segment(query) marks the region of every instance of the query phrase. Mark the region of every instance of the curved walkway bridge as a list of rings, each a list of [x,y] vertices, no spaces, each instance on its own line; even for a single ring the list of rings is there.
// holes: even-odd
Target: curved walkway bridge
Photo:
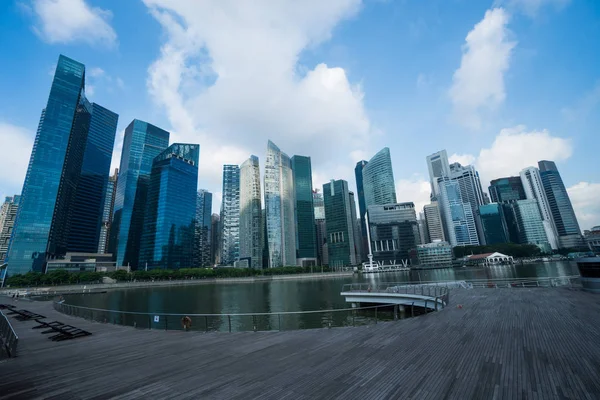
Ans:
[[[92,332],[92,336],[61,342],[52,342],[31,328],[34,322],[11,321],[19,337],[18,357],[0,361],[0,398],[7,399],[50,398],[61,399],[115,398],[234,399],[594,399],[600,398],[600,297],[577,288],[522,288],[497,288],[451,289],[452,304],[441,311],[403,320],[358,327],[276,332],[202,333],[195,332],[144,330],[93,322],[57,313],[50,303],[20,302],[19,306]],[[11,301],[0,297],[0,302]]]

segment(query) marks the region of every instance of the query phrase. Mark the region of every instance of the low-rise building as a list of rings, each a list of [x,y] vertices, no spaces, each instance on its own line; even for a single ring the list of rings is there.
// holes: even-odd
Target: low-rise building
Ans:
[[[513,257],[497,252],[487,253],[482,254],[472,255],[465,257],[465,263],[468,265],[480,265],[485,266],[505,264],[513,264],[514,262]]]
[[[584,230],[584,237],[587,244],[591,251],[598,254],[600,253],[600,226],[596,226],[589,230]]]
[[[113,255],[109,253],[105,253],[101,254],[97,253],[71,253],[66,253],[65,258],[50,260],[47,263],[46,273],[58,270],[65,270],[69,272],[108,272],[116,270],[116,264],[113,260]]]
[[[434,242],[417,246],[417,257],[421,267],[432,268],[437,268],[452,267],[452,247],[448,242],[436,240]]]

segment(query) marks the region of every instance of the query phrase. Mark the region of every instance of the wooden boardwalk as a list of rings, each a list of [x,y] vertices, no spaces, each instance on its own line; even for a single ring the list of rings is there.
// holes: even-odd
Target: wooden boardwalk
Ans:
[[[19,302],[19,306],[92,332],[93,336],[62,342],[52,342],[37,330],[31,330],[33,322],[11,321],[20,337],[18,358],[0,361],[0,398],[97,399],[169,398],[180,399],[455,399],[600,399],[600,296],[569,289],[519,288],[515,289],[493,289],[451,290],[451,306],[442,311],[406,320],[359,327],[280,332],[201,333],[195,332],[143,330],[90,322],[56,313],[49,303]]]

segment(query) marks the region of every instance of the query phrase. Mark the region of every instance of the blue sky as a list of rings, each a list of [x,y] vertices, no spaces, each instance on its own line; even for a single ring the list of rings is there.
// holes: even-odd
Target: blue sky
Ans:
[[[453,160],[477,165],[486,191],[490,179],[511,175],[543,158],[556,160],[583,228],[600,224],[600,169],[597,164],[600,118],[600,54],[597,50],[600,33],[600,2],[593,0],[397,0],[282,1],[122,0],[7,0],[0,3],[0,94],[0,143],[12,149],[0,162],[0,195],[20,192],[41,108],[45,106],[57,57],[62,53],[87,65],[87,97],[120,114],[113,166],[118,166],[123,130],[134,117],[146,120],[172,132],[172,140],[199,143],[201,147],[199,186],[215,192],[214,210],[219,209],[222,163],[240,164],[253,153],[263,160],[269,137],[285,152],[312,156],[315,187],[333,179],[346,179],[354,187],[353,169],[357,160],[368,159],[382,147],[390,146],[399,201],[414,201],[420,208],[430,197],[425,156],[444,148]]]

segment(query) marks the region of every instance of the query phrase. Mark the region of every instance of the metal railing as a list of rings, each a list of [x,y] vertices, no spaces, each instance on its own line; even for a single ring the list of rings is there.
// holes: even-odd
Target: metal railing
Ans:
[[[449,304],[449,291],[450,287],[447,285],[410,284],[394,283],[353,283],[342,285],[342,293],[347,292],[374,293],[395,294],[414,295],[418,296],[429,297],[429,299],[425,299],[425,308],[428,308],[428,301],[433,302],[432,308],[438,309],[439,305],[443,309]]]
[[[389,321],[406,318],[424,313],[413,304],[410,311],[399,312],[397,307],[392,304],[384,304],[375,306],[322,310],[267,313],[198,314],[170,313],[151,313],[101,309],[72,305],[61,302],[53,302],[54,308],[59,312],[97,322],[128,326],[143,329],[178,330],[185,330],[209,332],[214,331],[229,332],[252,331],[276,331],[339,327],[358,326],[376,324],[380,321]],[[189,330],[185,328],[184,321],[185,317],[189,318],[190,325]]]
[[[16,357],[17,353],[18,340],[18,336],[15,332],[7,316],[0,310],[0,338],[2,342],[4,349],[9,357]]]

